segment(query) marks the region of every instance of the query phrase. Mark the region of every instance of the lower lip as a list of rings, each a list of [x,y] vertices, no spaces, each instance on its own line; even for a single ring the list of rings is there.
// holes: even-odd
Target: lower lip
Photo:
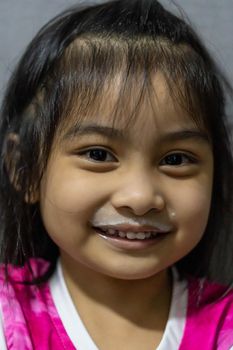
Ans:
[[[167,237],[168,233],[159,234],[158,236],[150,239],[140,240],[131,240],[114,236],[106,235],[105,235],[99,231],[94,228],[95,231],[98,235],[100,237],[106,241],[106,242],[115,247],[120,249],[127,250],[141,250],[154,246]]]

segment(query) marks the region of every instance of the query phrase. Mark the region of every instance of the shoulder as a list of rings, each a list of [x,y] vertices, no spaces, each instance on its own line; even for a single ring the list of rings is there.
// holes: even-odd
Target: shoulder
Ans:
[[[8,266],[8,279],[5,278],[5,266],[2,265],[0,269],[0,314],[2,322],[0,322],[0,341],[3,343],[1,336],[5,338],[8,347],[11,348],[13,343],[15,349],[28,348],[26,349],[43,348],[50,348],[50,342],[59,343],[59,339],[57,335],[57,329],[54,325],[59,317],[56,312],[49,289],[48,283],[44,283],[39,285],[33,285],[29,283],[22,283],[26,281],[30,282],[30,279],[39,277],[46,271],[49,265],[46,261],[39,259],[34,259],[30,261],[30,266],[17,267],[12,265]],[[5,348],[0,342],[0,349]],[[58,349],[61,347],[55,347]]]
[[[233,288],[222,285],[216,283],[210,282],[204,279],[190,279],[188,283],[189,295],[189,300],[190,312],[197,312],[197,311],[201,312],[206,309],[211,310],[215,310],[225,308],[227,305],[229,311],[233,311]]]
[[[187,316],[186,324],[183,342],[183,347],[179,348],[182,350],[188,347],[190,350],[200,348],[205,348],[206,350],[213,349],[230,350],[233,345],[233,289],[214,283],[212,283],[202,279],[190,279],[188,285],[188,291],[189,289]],[[193,347],[190,348],[190,341],[192,340]]]
[[[33,279],[38,278],[44,274],[50,265],[47,261],[40,259],[31,259],[28,265],[22,266],[7,265],[7,272],[8,274],[6,278],[6,266],[2,265],[0,268],[0,303],[4,317],[5,318],[15,320],[16,316],[20,318],[24,318],[25,310],[29,313],[29,310],[43,310],[45,302],[50,297],[47,283],[36,285],[30,283]]]
[[[23,266],[7,265],[1,264],[0,267],[0,281],[2,282],[6,282],[6,272],[7,270],[9,283],[31,281],[33,277],[34,278],[37,278],[41,276],[46,272],[49,267],[49,262],[39,258],[33,258],[28,261],[28,263]]]
[[[47,296],[48,284],[46,283],[37,286],[31,283],[32,279],[37,278],[44,274],[48,268],[49,264],[45,260],[39,259],[31,259],[29,263],[24,266],[2,265],[0,267],[0,304],[4,317],[13,321],[17,318],[23,318],[26,310],[34,309],[37,310],[42,307]],[[7,269],[7,278],[6,275],[6,267]]]

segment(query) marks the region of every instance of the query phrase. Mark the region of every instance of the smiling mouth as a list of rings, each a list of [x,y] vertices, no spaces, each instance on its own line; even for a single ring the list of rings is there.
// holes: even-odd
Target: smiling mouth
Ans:
[[[116,238],[124,240],[135,241],[142,241],[153,240],[163,236],[169,233],[170,232],[166,232],[146,231],[135,232],[129,231],[122,231],[117,229],[111,228],[107,228],[93,227],[95,231],[96,231],[102,235],[107,237]]]

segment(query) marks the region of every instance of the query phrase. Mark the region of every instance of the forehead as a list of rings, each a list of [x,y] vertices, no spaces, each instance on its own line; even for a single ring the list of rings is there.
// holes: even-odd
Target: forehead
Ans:
[[[174,129],[178,127],[197,127],[195,123],[188,113],[172,95],[170,90],[164,77],[161,73],[157,72],[151,81],[152,83],[150,87],[135,83],[129,90],[122,86],[122,77],[120,74],[115,76],[111,81],[106,83],[100,96],[88,104],[85,109],[79,108],[79,103],[77,100],[77,109],[75,103],[67,120],[62,126],[59,133],[62,138],[65,135],[69,134],[69,130],[78,130],[81,125],[87,125],[92,124],[112,127],[128,133],[140,133],[150,125],[150,129],[159,133],[168,129]]]

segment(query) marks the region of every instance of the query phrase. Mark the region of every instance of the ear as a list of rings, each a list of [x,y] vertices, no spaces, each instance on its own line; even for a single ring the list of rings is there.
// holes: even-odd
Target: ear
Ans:
[[[13,186],[16,191],[19,192],[22,190],[22,176],[24,176],[23,171],[24,168],[22,164],[22,160],[20,146],[20,138],[18,134],[14,133],[10,133],[7,137],[5,151],[5,164],[6,168],[9,178],[10,182]],[[39,190],[36,190],[31,187],[30,186],[27,192],[24,197],[25,202],[29,204],[34,204],[39,201]]]

